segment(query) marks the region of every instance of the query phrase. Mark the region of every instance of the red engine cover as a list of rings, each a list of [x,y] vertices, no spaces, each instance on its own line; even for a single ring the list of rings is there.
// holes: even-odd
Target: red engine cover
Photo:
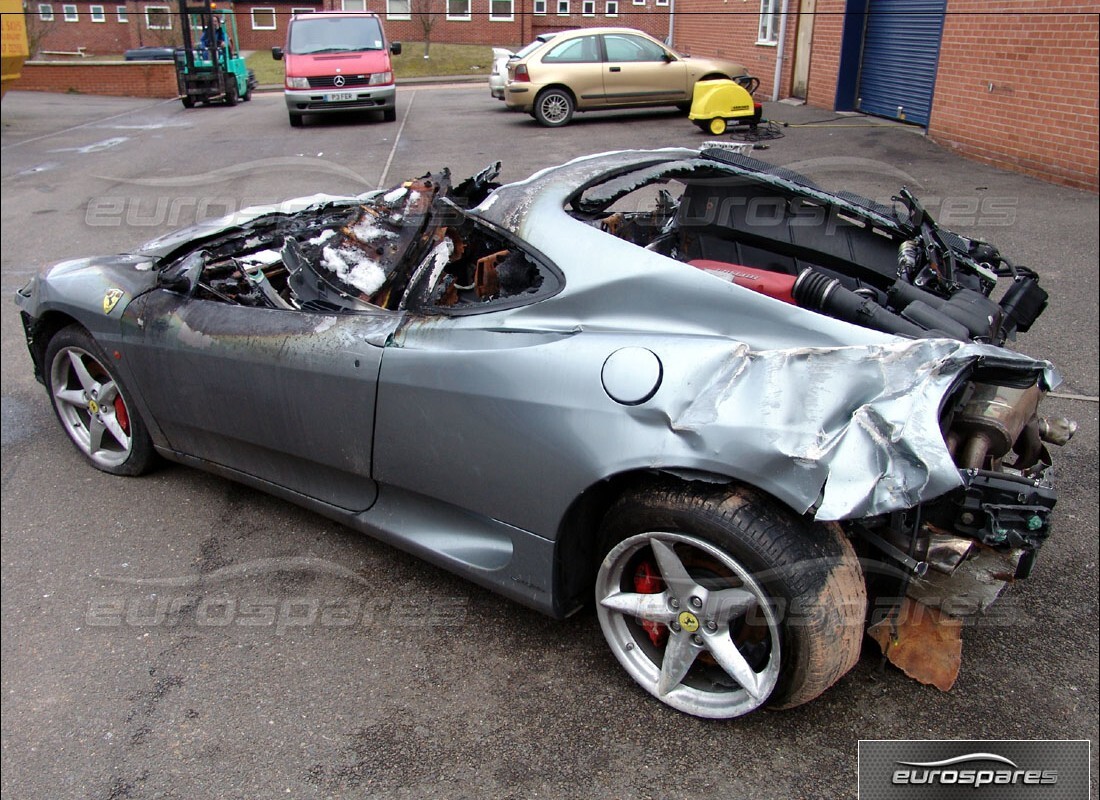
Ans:
[[[792,292],[796,277],[785,274],[755,269],[729,263],[703,259],[698,259],[687,262],[692,266],[703,270],[741,286],[761,293],[778,300],[792,304],[795,304]]]

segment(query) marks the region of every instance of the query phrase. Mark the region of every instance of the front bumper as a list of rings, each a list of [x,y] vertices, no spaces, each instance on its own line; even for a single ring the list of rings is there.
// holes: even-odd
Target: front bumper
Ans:
[[[317,114],[369,110],[383,110],[395,108],[396,86],[392,84],[377,86],[338,90],[334,89],[284,90],[286,104],[289,112],[296,114]],[[326,101],[325,97],[337,93],[351,92],[355,95],[354,100]]]

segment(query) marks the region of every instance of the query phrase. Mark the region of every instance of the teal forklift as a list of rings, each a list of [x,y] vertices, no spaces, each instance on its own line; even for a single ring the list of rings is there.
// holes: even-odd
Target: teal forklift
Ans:
[[[205,0],[201,6],[188,5],[186,0],[179,0],[183,45],[174,52],[179,95],[184,107],[190,109],[198,103],[224,102],[226,106],[235,106],[240,101],[248,101],[257,83],[254,73],[248,69],[240,51],[234,11],[216,8],[215,0]],[[195,32],[199,32],[199,42],[194,41]]]

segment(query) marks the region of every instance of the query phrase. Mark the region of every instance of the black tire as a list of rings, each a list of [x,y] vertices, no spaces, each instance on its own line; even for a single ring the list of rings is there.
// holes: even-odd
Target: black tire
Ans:
[[[575,109],[575,103],[570,92],[559,88],[549,88],[541,92],[536,99],[533,110],[534,117],[538,123],[546,127],[561,127],[567,125],[572,119]]]
[[[230,77],[225,92],[225,104],[230,107],[238,105],[239,98],[237,84],[235,77]]]
[[[396,107],[384,109],[383,114],[383,122],[396,122],[397,116]]]
[[[244,93],[242,94],[240,98],[243,102],[249,102],[252,98],[252,92],[251,85],[246,82]]]
[[[190,96],[183,96],[181,99],[183,105],[185,109],[191,109],[195,107],[195,100]]]
[[[289,113],[289,121],[291,126],[298,128],[302,127],[304,123],[302,114]]]
[[[115,372],[111,371],[109,357],[85,329],[72,324],[58,332],[47,344],[44,367],[46,384],[54,411],[61,425],[76,447],[94,467],[110,474],[134,476],[147,472],[155,463],[156,455],[147,427],[129,398],[130,394]]]
[[[723,718],[737,717],[763,706],[789,708],[811,701],[840,679],[858,661],[867,604],[866,589],[857,556],[839,526],[811,524],[763,493],[743,487],[689,485],[671,482],[632,492],[619,499],[606,515],[599,536],[605,557],[597,578],[597,609],[602,629],[618,660],[644,689],[673,707],[699,716]],[[628,602],[624,598],[646,598],[636,581],[641,565],[648,557],[657,565],[669,608],[690,608],[677,594],[689,593],[689,604],[704,596],[694,628],[678,623],[683,612],[665,611],[670,617],[663,647],[632,611],[608,604]],[[689,636],[696,644],[683,676],[670,689],[655,681],[677,637]],[[658,546],[670,548],[696,588],[678,591],[666,580]],[[716,591],[724,588],[749,599],[751,612],[711,612]],[[743,682],[720,662],[733,646],[754,675]]]

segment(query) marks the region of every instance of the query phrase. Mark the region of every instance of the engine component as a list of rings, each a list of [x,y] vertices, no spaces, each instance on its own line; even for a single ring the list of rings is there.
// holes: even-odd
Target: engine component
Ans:
[[[1007,291],[1000,304],[1006,317],[1013,321],[1012,330],[1026,333],[1034,322],[1047,306],[1049,294],[1039,286],[1037,280],[1031,277],[1017,277]]]
[[[1048,483],[999,472],[980,470],[967,470],[961,473],[966,485],[957,498],[955,518],[951,525],[959,533],[973,537],[990,546],[1033,549],[1038,548],[1048,537],[1050,530],[1050,515],[1056,501],[1056,492]]]
[[[728,281],[768,296],[792,304],[796,303],[792,294],[796,278],[792,276],[771,271],[759,270],[715,260],[703,259],[696,259],[687,263],[693,266]]]
[[[793,298],[799,306],[822,313],[850,323],[888,333],[919,338],[926,334],[925,329],[910,321],[903,319],[877,303],[844,287],[839,280],[822,275],[811,269],[805,269],[796,279],[792,289]]]
[[[1024,429],[1035,417],[1042,392],[1037,384],[1026,388],[1017,388],[975,382],[970,399],[954,420],[951,430],[961,435],[961,444],[955,460],[962,469],[981,469],[1004,458],[1013,448]],[[1033,464],[1016,464],[1016,468],[1026,468]]]
[[[890,306],[907,318],[922,324],[917,319],[923,312],[919,309],[911,310],[912,306],[919,303],[932,308],[939,314],[936,319],[948,318],[965,329],[964,339],[991,340],[998,339],[1003,342],[1003,336],[998,336],[1003,315],[1001,308],[979,292],[965,288],[958,289],[947,299],[913,286],[903,280],[893,282],[887,293]],[[947,328],[941,327],[945,332],[949,332]]]

